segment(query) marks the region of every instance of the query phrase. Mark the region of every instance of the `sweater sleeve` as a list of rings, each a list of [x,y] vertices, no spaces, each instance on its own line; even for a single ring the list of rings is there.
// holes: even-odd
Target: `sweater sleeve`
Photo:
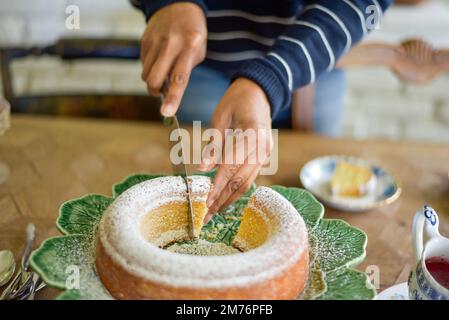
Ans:
[[[164,7],[171,4],[182,2],[186,2],[193,3],[199,6],[206,14],[207,8],[203,0],[130,0],[132,5],[142,10],[145,15],[147,22],[155,12]]]
[[[245,77],[259,84],[266,93],[271,105],[273,118],[281,110],[289,107],[293,90],[314,82],[321,74],[334,68],[336,61],[371,30],[377,28],[383,13],[394,0],[305,0],[305,4],[300,13],[277,39],[270,51],[264,57],[249,61],[233,74],[233,78]]]

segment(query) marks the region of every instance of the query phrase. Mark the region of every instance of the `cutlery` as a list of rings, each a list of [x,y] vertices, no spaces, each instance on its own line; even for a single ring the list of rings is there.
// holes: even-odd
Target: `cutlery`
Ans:
[[[165,127],[169,128],[169,144],[171,149],[179,142],[170,140],[170,135],[173,130],[178,130],[178,135],[181,140],[181,156],[182,162],[179,164],[175,164],[170,160],[174,174],[177,175],[182,176],[186,185],[188,205],[188,213],[189,231],[189,235],[190,239],[195,239],[194,231],[194,227],[193,208],[191,200],[190,175],[187,166],[185,162],[184,154],[184,144],[182,140],[183,139],[179,125],[176,115],[170,117],[164,117],[163,122]],[[162,88],[161,101],[162,104],[167,93],[169,84],[167,80],[164,83]]]
[[[46,284],[40,276],[39,276],[38,280],[36,282],[36,287],[35,292],[39,292],[41,290],[46,287]]]
[[[4,291],[0,297],[0,300],[6,300],[18,290],[23,288],[24,284],[28,283],[30,276],[28,272],[27,272],[29,264],[29,258],[34,240],[35,236],[35,228],[34,224],[28,224],[26,231],[26,241],[21,260],[21,269],[17,273],[13,280],[9,285]]]
[[[34,296],[38,286],[39,286],[40,277],[37,273],[33,272],[30,272],[28,278],[28,279],[24,285],[15,292],[12,296],[8,297],[9,300],[34,300]]]
[[[16,265],[13,253],[9,250],[3,250],[1,251],[0,252],[0,287],[4,286],[5,284],[9,282],[14,274],[15,269]]]
[[[28,295],[28,293],[33,284],[33,277],[32,272],[28,272],[26,271],[22,273],[21,278],[15,289],[11,292],[5,298],[5,300],[17,300],[19,296],[20,297],[26,295]]]
[[[46,285],[42,280],[39,275],[35,272],[27,272],[27,280],[14,292],[5,299],[10,300],[34,300],[35,293],[43,289]]]
[[[25,248],[22,257],[21,261],[21,265],[22,271],[26,271],[28,269],[29,263],[29,258],[32,248],[35,237],[35,225],[33,224],[28,224],[26,231],[27,237]]]

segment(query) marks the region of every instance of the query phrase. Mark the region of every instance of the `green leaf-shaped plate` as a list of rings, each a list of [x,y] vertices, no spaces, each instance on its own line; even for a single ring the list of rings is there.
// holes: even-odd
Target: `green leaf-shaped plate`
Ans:
[[[63,204],[60,209],[60,213],[56,223],[58,228],[64,235],[75,234],[79,234],[90,235],[94,232],[100,221],[104,211],[112,203],[113,198],[106,197],[101,195],[88,195],[81,198],[69,201]]]
[[[129,188],[141,182],[163,176],[163,174],[136,174],[128,177],[113,187],[113,196],[90,195],[63,203],[56,225],[65,236],[47,239],[31,256],[31,265],[42,277],[48,285],[65,290],[57,299],[108,299],[112,298],[102,284],[96,272],[95,263],[95,241],[99,222],[105,210],[114,199]],[[308,191],[297,188],[288,188],[281,186],[271,187],[291,202],[305,221],[309,232],[310,254],[310,270],[309,283],[301,299],[372,299],[375,295],[375,291],[369,283],[367,275],[352,268],[364,259],[367,238],[364,232],[349,225],[345,221],[323,219],[324,207]],[[255,185],[236,203],[217,215],[203,228],[200,237],[205,240],[231,243],[240,225],[241,211],[246,205],[249,197],[256,187]],[[208,176],[214,176],[212,171]]]
[[[324,208],[322,204],[310,193],[304,189],[296,188],[289,188],[282,186],[275,185],[275,186],[270,187],[279,193],[289,200],[298,211],[301,215],[305,222],[309,230],[313,230],[319,222],[323,217],[324,213]]]
[[[328,272],[345,267],[351,267],[360,263],[365,257],[365,251],[367,240],[366,234],[362,231],[349,225],[345,221],[337,220],[324,219],[319,222],[317,227],[312,231],[309,237],[309,241],[312,253],[314,253],[311,260],[324,272]]]
[[[341,268],[325,274],[325,279],[327,286],[327,290],[317,299],[326,300],[362,300],[373,299],[377,293],[369,281],[365,273],[351,268]]]

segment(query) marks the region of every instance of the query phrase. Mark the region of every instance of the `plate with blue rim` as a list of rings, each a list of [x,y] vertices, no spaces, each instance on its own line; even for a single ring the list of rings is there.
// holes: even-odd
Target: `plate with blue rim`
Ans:
[[[380,166],[373,164],[369,161],[362,158],[340,155],[342,156],[327,156],[316,158],[308,162],[302,167],[299,177],[302,185],[322,202],[328,206],[339,210],[355,212],[367,211],[387,205],[398,199],[402,191],[395,179],[389,172]],[[360,197],[345,197],[332,195],[329,185],[330,180],[337,165],[339,162],[345,162],[365,167],[369,169],[376,178],[375,187],[365,195]]]
[[[100,300],[112,298],[98,276],[95,265],[96,251],[96,239],[100,220],[107,207],[121,194],[131,187],[141,182],[163,176],[165,174],[134,174],[113,186],[112,196],[92,194],[76,199],[70,200],[62,204],[56,224],[62,235],[45,240],[32,254],[30,260],[32,268],[39,273],[47,285],[63,290],[57,298],[63,300]],[[364,272],[357,270],[356,266],[364,260],[366,254],[367,236],[363,231],[350,225],[343,220],[323,219],[324,207],[313,195],[304,189],[279,186],[270,187],[290,201],[304,220],[308,229],[310,254],[308,286],[298,299],[313,300],[324,300],[339,299],[350,300],[373,299],[376,295],[376,291],[369,281],[368,277]],[[232,205],[214,216],[208,224],[203,227],[200,238],[212,242],[222,242],[230,246],[236,234],[240,223],[241,214],[256,186],[254,183],[250,190]],[[72,282],[75,270],[78,281],[76,287]]]

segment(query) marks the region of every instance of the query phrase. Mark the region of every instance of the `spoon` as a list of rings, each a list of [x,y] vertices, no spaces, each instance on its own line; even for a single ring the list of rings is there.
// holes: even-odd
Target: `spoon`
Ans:
[[[42,280],[38,274],[34,272],[29,272],[25,271],[23,275],[26,279],[23,283],[21,283],[19,287],[4,298],[6,300],[34,300],[35,294],[44,288],[45,288],[46,284]]]
[[[13,253],[9,250],[4,250],[0,251],[0,287],[4,285],[9,282],[13,275],[15,270],[16,265]]]
[[[29,223],[26,229],[26,241],[24,250],[22,255],[21,264],[21,268],[7,288],[5,289],[0,297],[0,300],[8,299],[9,296],[15,292],[18,288],[22,286],[22,282],[28,281],[28,276],[27,272],[29,263],[29,257],[35,236],[35,228],[34,224]]]
[[[32,272],[24,271],[22,274],[21,279],[19,283],[17,288],[13,291],[4,299],[8,300],[12,300],[21,299],[18,297],[24,297],[28,296],[31,292],[31,290],[34,290],[35,283],[34,282],[34,274],[36,273]]]

